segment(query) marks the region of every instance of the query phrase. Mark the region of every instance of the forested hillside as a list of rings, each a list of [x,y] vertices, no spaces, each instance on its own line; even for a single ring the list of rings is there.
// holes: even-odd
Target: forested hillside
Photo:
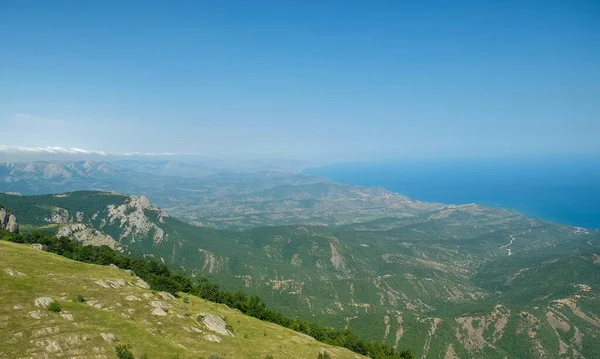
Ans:
[[[598,353],[593,340],[598,334],[598,278],[600,237],[598,232],[531,219],[514,212],[474,205],[452,206],[405,218],[383,218],[335,227],[303,226],[262,227],[239,232],[228,232],[194,226],[175,219],[143,198],[99,192],[76,192],[59,195],[23,196],[0,195],[1,202],[12,208],[25,226],[41,226],[54,233],[66,233],[84,243],[78,230],[64,231],[75,226],[83,226],[109,236],[120,253],[154,258],[193,277],[208,277],[230,291],[243,290],[250,295],[258,295],[270,306],[288,316],[312,321],[341,330],[348,327],[367,339],[383,341],[391,345],[409,349],[419,356],[434,357],[453,353],[459,356],[484,355],[491,358],[526,354],[535,357],[560,357],[563,351],[592,357]],[[569,330],[563,332],[556,328],[555,317],[568,324]]]

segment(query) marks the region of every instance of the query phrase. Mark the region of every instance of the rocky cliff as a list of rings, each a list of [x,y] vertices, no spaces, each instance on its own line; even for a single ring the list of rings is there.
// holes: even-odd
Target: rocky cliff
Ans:
[[[0,208],[0,229],[9,231],[10,232],[17,233],[19,232],[19,228],[16,216],[10,213],[5,209],[4,208]]]
[[[67,236],[87,245],[107,245],[115,249],[122,249],[134,243],[142,244],[148,239],[154,244],[159,244],[169,237],[169,231],[165,232],[165,228],[170,227],[164,222],[170,218],[166,211],[151,203],[146,197],[119,194],[110,192],[93,192],[89,191],[30,197],[26,196],[20,197],[7,195],[0,193],[0,205],[10,208],[11,213],[19,217],[21,223],[36,226],[44,226],[49,230],[56,230],[57,236]],[[10,222],[12,228],[12,221],[6,214],[6,219],[2,221],[4,227]]]

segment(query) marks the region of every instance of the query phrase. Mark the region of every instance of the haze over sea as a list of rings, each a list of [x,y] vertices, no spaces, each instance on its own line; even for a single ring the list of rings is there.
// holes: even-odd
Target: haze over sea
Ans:
[[[520,158],[445,160],[414,160],[332,164],[322,167],[304,170],[309,174],[326,177],[337,182],[363,186],[379,186],[421,201],[455,204],[475,203],[516,210],[528,216],[588,228],[600,228],[600,158],[596,156],[581,157],[539,158]]]

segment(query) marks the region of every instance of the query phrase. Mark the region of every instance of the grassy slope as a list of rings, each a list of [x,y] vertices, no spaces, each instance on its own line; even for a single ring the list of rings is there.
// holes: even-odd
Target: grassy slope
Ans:
[[[100,355],[109,358],[115,358],[114,343],[105,342],[100,333],[112,333],[120,343],[131,344],[136,356],[146,352],[150,358],[172,358],[179,354],[181,358],[197,358],[215,353],[227,358],[263,358],[266,354],[277,358],[315,358],[322,347],[333,353],[334,358],[358,358],[362,357],[344,349],[330,347],[291,330],[245,316],[234,310],[194,297],[187,304],[181,299],[167,302],[172,305],[166,317],[152,315],[150,301],[166,301],[152,291],[129,285],[119,289],[102,287],[94,282],[98,280],[114,280],[123,279],[130,282],[135,279],[123,271],[107,267],[79,263],[53,254],[37,251],[26,246],[1,241],[0,246],[0,262],[2,266],[0,274],[0,342],[5,343],[0,349],[0,358],[77,356],[82,358]],[[236,337],[222,337],[222,343],[215,343],[205,339],[205,335],[213,333],[195,320],[200,312],[208,312],[222,315],[233,328]],[[72,314],[73,322],[60,315],[34,306],[35,299],[46,295],[60,302],[64,313]],[[30,314],[38,309],[44,316],[40,319],[34,319]],[[188,332],[183,327],[197,327],[204,333]],[[80,294],[86,298],[86,303],[79,303],[73,299]],[[124,299],[130,294],[143,300],[131,302]],[[92,306],[95,300],[102,304],[101,309]],[[144,294],[152,294],[152,299],[145,298]],[[9,275],[7,269],[13,270],[13,276]]]
[[[600,233],[579,234],[573,228],[525,218],[508,211],[490,210],[479,216],[477,207],[440,215],[433,220],[428,216],[402,219],[386,218],[371,222],[331,228],[303,226],[265,227],[238,233],[195,227],[174,218],[166,218],[164,223],[155,222],[170,235],[167,240],[155,245],[149,237],[130,244],[129,249],[136,253],[150,253],[175,267],[182,266],[190,273],[212,277],[229,290],[240,289],[260,296],[270,305],[286,314],[341,328],[347,325],[365,338],[385,340],[392,345],[400,334],[398,345],[429,358],[444,357],[451,343],[459,357],[485,353],[487,357],[559,357],[558,337],[546,319],[547,312],[556,310],[572,327],[565,333],[559,331],[570,352],[579,351],[586,357],[598,357],[600,350],[593,343],[600,334],[596,326],[574,315],[568,307],[558,308],[554,300],[579,297],[578,304],[584,312],[594,318],[598,317],[598,265],[594,262],[600,243]],[[103,208],[111,201],[122,202],[125,197],[77,191],[68,197],[38,196],[39,204],[53,204],[74,211],[83,211],[87,216]],[[21,203],[28,198],[10,196],[11,205],[22,222],[34,223],[41,217],[20,211],[36,206]],[[458,318],[473,319],[476,328],[483,319],[489,324],[482,337],[458,322]],[[505,319],[492,313],[498,303],[510,312],[501,336],[493,328]],[[334,243],[344,259],[346,270],[332,267],[330,243]],[[101,229],[117,237],[121,228],[116,224]],[[509,243],[512,233],[516,236],[510,257],[502,247]],[[272,279],[300,284],[275,288]],[[582,344],[574,339],[576,326],[583,335]],[[592,292],[581,292],[577,284],[590,285]],[[521,316],[523,310],[536,318],[537,323]],[[547,352],[536,353],[538,342]],[[441,321],[434,331],[434,317]],[[294,257],[301,261],[302,265],[293,265]],[[386,328],[385,317],[389,317],[389,333]],[[457,341],[456,332],[466,333]],[[468,296],[477,292],[481,295],[474,299]],[[494,353],[484,340],[496,347]],[[386,260],[382,260],[384,254],[394,254]],[[37,208],[42,214],[49,207]],[[403,322],[397,322],[399,311]]]

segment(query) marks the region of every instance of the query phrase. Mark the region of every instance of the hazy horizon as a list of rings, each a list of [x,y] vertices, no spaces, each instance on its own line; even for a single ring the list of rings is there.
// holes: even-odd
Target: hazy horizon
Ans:
[[[53,146],[7,146],[0,143],[0,162],[73,161],[101,161],[116,162],[129,160],[134,161],[146,161],[150,162],[165,161],[188,163],[219,161],[233,163],[250,163],[273,162],[304,165],[301,168],[313,168],[324,166],[340,164],[351,165],[373,164],[382,165],[413,165],[421,163],[428,165],[436,164],[469,163],[477,164],[490,163],[500,163],[505,164],[509,162],[517,164],[529,163],[534,164],[555,163],[563,165],[572,162],[579,164],[600,161],[600,153],[579,153],[491,154],[471,153],[467,155],[449,154],[427,154],[419,153],[399,155],[384,153],[367,153],[350,157],[340,156],[306,156],[280,155],[276,153],[268,155],[256,154],[231,153],[211,154],[167,152],[112,152]]]

